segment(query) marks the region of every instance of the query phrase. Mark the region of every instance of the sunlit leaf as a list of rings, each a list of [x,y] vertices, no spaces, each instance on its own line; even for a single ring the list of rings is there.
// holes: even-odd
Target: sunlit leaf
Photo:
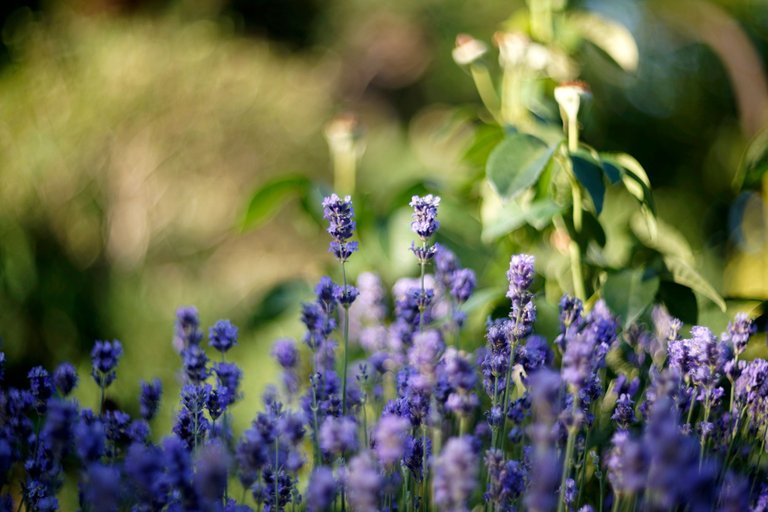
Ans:
[[[709,282],[703,277],[687,262],[681,258],[673,256],[665,256],[664,261],[665,265],[672,275],[674,281],[679,284],[686,286],[697,292],[710,300],[714,303],[725,313],[726,307],[725,301]]]
[[[524,208],[524,215],[526,222],[537,230],[541,230],[548,226],[551,222],[553,217],[562,211],[563,207],[550,199],[541,199],[531,203]]]
[[[554,151],[554,146],[549,146],[541,140],[530,135],[517,133],[508,137],[503,141],[491,152],[486,169],[487,176],[500,196],[507,199],[514,197],[533,185],[544,170],[552,156]]]
[[[695,260],[693,250],[685,237],[676,229],[660,219],[656,219],[656,232],[652,232],[644,216],[635,214],[630,220],[630,227],[633,233],[645,246],[655,250],[665,256],[673,256],[681,259],[692,265]]]
[[[634,322],[653,301],[659,286],[659,277],[648,273],[641,269],[629,269],[619,272],[609,274],[602,290],[602,295],[609,308],[622,319],[625,326]]]
[[[289,198],[303,195],[309,189],[310,181],[307,177],[299,175],[290,175],[277,178],[267,182],[257,189],[252,195],[241,221],[241,230],[258,227],[271,218],[286,202]]]
[[[601,49],[615,62],[626,71],[635,71],[638,67],[639,53],[637,45],[630,31],[623,25],[593,12],[575,12],[569,17],[569,21],[580,29],[581,35]]]

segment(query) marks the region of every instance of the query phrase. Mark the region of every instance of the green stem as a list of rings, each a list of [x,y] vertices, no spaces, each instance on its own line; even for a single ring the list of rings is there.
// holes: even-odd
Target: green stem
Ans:
[[[274,483],[274,488],[275,510],[279,510],[279,504],[278,481],[278,469],[279,447],[279,443],[277,437],[275,440],[275,461],[273,473]]]
[[[422,498],[421,507],[422,511],[427,511],[428,497],[427,492],[428,486],[427,469],[427,428],[426,423],[422,422],[422,450],[423,454],[422,461]]]
[[[579,403],[578,394],[574,392],[573,408],[574,424],[569,428],[565,451],[562,474],[559,493],[558,506],[558,512],[563,512],[565,504],[565,499],[566,485],[570,472],[575,444],[576,435],[578,431],[578,425],[574,422],[578,411]]]
[[[348,352],[349,352],[349,304],[344,304],[344,326],[343,330],[344,348],[343,370],[342,385],[342,414],[346,415],[347,392],[346,394],[347,382]],[[345,294],[347,291],[347,279],[345,266],[345,262],[341,261],[344,290]]]
[[[471,75],[475,84],[481,100],[486,108],[497,122],[502,125],[503,121],[499,113],[500,107],[500,101],[487,67],[483,63],[475,62],[470,65],[469,68]]]

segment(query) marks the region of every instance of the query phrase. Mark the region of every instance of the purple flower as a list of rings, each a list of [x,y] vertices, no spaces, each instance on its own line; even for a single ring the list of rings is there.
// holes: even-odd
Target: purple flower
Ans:
[[[503,453],[497,449],[489,449],[485,455],[484,461],[488,475],[488,488],[483,497],[487,503],[492,503],[500,510],[507,510],[511,509],[515,500],[521,495],[525,488],[526,469],[519,462],[511,460],[505,461]]]
[[[507,293],[507,297],[513,300],[521,295],[528,293],[528,290],[532,284],[534,275],[534,264],[535,260],[533,256],[522,254],[518,254],[511,257],[507,278],[509,282],[509,288]]]
[[[117,467],[104,465],[97,463],[88,466],[84,479],[81,483],[81,489],[84,501],[88,505],[87,510],[94,512],[111,512],[119,509],[119,505],[123,491],[121,474]]]
[[[351,254],[355,252],[358,246],[357,242],[349,242],[355,229],[354,212],[350,196],[345,196],[344,199],[339,198],[335,193],[330,196],[325,198],[322,203],[324,219],[330,224],[326,231],[331,235],[332,241],[330,245],[330,251],[342,262],[347,261]]]
[[[453,273],[450,289],[450,293],[456,300],[459,304],[466,302],[473,292],[476,286],[476,279],[474,271],[470,269],[459,269]]]
[[[648,467],[648,462],[646,453],[642,443],[631,439],[629,433],[625,430],[619,430],[614,434],[611,442],[612,446],[606,461],[608,477],[614,490],[618,493],[625,494],[632,494],[643,489],[645,484]]]
[[[357,424],[352,418],[344,416],[339,418],[333,417],[327,417],[323,422],[320,428],[319,437],[319,441],[320,447],[324,453],[328,454],[337,455],[356,451],[358,446],[357,431]]]
[[[91,352],[92,364],[93,368],[92,375],[97,384],[101,387],[107,387],[113,382],[116,377],[115,369],[122,354],[122,346],[119,341],[115,340],[111,342],[107,341],[96,341]]]
[[[335,478],[331,469],[325,466],[319,466],[313,470],[310,476],[306,494],[307,511],[312,512],[324,512],[330,508],[334,501],[338,492],[339,485]]]
[[[434,466],[433,491],[435,505],[454,511],[468,511],[467,501],[477,485],[478,473],[478,463],[477,456],[473,449],[472,444],[467,437],[456,437],[448,440],[442,452],[435,461]]]
[[[219,320],[209,329],[209,345],[220,352],[225,353],[237,344],[238,329],[228,320]]]
[[[269,453],[270,446],[259,428],[254,425],[243,433],[236,447],[235,456],[239,470],[238,475],[241,481],[245,487],[250,487],[257,478],[261,470],[267,463],[269,459]]]
[[[146,446],[142,444],[134,444],[129,447],[125,460],[125,471],[135,490],[139,503],[151,508],[161,508],[167,501],[168,488],[164,474],[165,469],[162,450],[154,446]]]
[[[611,419],[617,423],[620,428],[625,430],[636,421],[634,409],[634,404],[629,395],[622,393],[616,403],[615,409]]]
[[[452,347],[446,349],[443,357],[445,373],[449,384],[454,388],[458,388],[468,391],[474,389],[477,380],[477,376],[473,365],[468,356]]]
[[[185,373],[190,382],[195,383],[202,383],[209,375],[209,371],[207,367],[208,359],[203,349],[196,345],[191,345],[183,350],[182,354]]]
[[[413,340],[413,346],[409,349],[408,356],[409,363],[417,371],[417,376],[411,381],[418,391],[428,391],[436,384],[436,366],[439,353],[443,347],[443,343],[439,331],[433,330],[427,330],[415,334]]]
[[[377,512],[381,510],[379,503],[383,482],[381,474],[370,451],[363,451],[351,459],[347,468],[345,486],[347,490],[347,498],[352,509],[357,512]]]
[[[151,382],[141,381],[140,404],[140,415],[147,421],[151,421],[155,416],[158,410],[162,393],[162,384],[159,379],[155,379]]]
[[[76,371],[73,365],[65,362],[58,366],[54,372],[53,380],[57,389],[58,389],[63,396],[68,396],[77,385],[79,379]]]
[[[98,419],[82,419],[75,428],[75,443],[77,453],[82,462],[87,463],[96,462],[101,458],[105,451],[106,434],[103,423]]]
[[[294,341],[291,339],[280,339],[275,342],[272,351],[272,355],[283,369],[294,369],[298,363],[299,358],[299,354]]]
[[[177,351],[180,352],[187,347],[193,345],[198,345],[201,341],[203,337],[203,333],[199,328],[200,321],[197,309],[193,306],[179,308],[176,312],[175,331],[173,344]]]
[[[48,371],[41,366],[36,366],[30,370],[27,376],[30,384],[30,392],[34,402],[36,410],[41,413],[45,413],[46,403],[53,393],[53,383]]]
[[[558,501],[558,486],[560,482],[562,464],[554,449],[542,446],[535,450],[531,464],[529,482],[524,501],[525,509],[534,512],[548,512],[556,509]]]
[[[407,419],[393,415],[384,415],[379,422],[373,434],[373,448],[381,465],[387,467],[391,467],[403,457],[406,439],[411,426]]]
[[[213,370],[216,375],[219,389],[222,396],[226,397],[225,402],[230,405],[240,398],[239,388],[242,376],[242,372],[236,364],[225,362],[218,362],[213,365]]]
[[[409,206],[414,209],[413,220],[411,224],[412,229],[424,242],[432,237],[439,227],[439,223],[436,219],[437,215],[438,207],[440,203],[440,197],[429,194],[423,197],[413,196]]]
[[[750,337],[757,331],[757,327],[747,314],[741,312],[736,314],[734,321],[728,324],[727,332],[722,336],[723,340],[730,342],[736,357],[743,353],[747,346]]]
[[[214,441],[200,448],[196,456],[194,479],[195,486],[203,500],[212,506],[220,502],[225,492],[227,485],[229,466],[229,455],[225,447],[218,441]]]
[[[359,294],[359,290],[355,287],[351,285],[339,286],[337,290],[337,299],[339,303],[347,310],[355,300]]]

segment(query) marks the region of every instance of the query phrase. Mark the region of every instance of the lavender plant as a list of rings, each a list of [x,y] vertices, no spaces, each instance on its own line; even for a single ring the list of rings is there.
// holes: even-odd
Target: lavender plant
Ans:
[[[94,410],[69,398],[79,380],[73,366],[64,363],[51,375],[42,366],[31,369],[26,388],[9,387],[3,379],[0,394],[0,510],[48,511],[63,508],[57,497],[65,481],[77,480],[79,510],[94,512],[119,510],[216,511],[266,510],[353,511],[478,510],[496,511],[605,510],[764,510],[768,499],[768,472],[762,463],[768,435],[768,361],[744,358],[756,326],[746,314],[738,314],[720,337],[704,326],[693,326],[687,339],[682,324],[657,305],[648,326],[637,322],[626,328],[601,299],[590,305],[568,295],[560,302],[560,333],[550,341],[536,334],[537,275],[533,256],[512,254],[507,275],[508,314],[487,320],[484,344],[472,352],[458,345],[464,325],[463,306],[473,293],[475,277],[449,249],[430,242],[438,227],[439,197],[413,197],[413,229],[420,240],[411,246],[419,276],[395,283],[392,316],[388,314],[381,280],[368,273],[358,276],[359,289],[348,283],[344,264],[355,250],[352,200],[332,195],[323,202],[332,238],[330,250],[341,265],[342,285],[324,276],[315,288],[315,300],[302,306],[305,350],[291,339],[278,339],[271,352],[283,372],[281,386],[269,387],[249,429],[233,433],[230,407],[242,397],[237,359],[224,357],[237,343],[238,330],[227,320],[218,321],[208,332],[208,345],[222,355],[218,363],[208,358],[196,309],[179,308],[173,342],[180,354],[183,381],[171,434],[151,431],[164,392],[158,380],[140,383],[139,416],[134,418],[105,399],[117,376],[122,344],[97,341],[92,352],[93,377],[101,396]],[[299,363],[308,355],[308,375]],[[341,334],[343,349],[334,341]]]

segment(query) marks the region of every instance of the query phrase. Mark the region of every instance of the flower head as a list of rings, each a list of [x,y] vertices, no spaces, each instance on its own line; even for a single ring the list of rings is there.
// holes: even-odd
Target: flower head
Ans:
[[[58,366],[54,372],[53,380],[56,387],[63,396],[68,396],[77,385],[79,380],[77,373],[73,365],[69,363],[63,363]]]
[[[331,235],[332,240],[329,250],[341,261],[347,261],[352,254],[356,251],[358,246],[357,242],[350,242],[349,240],[352,236],[356,225],[354,219],[354,211],[350,196],[346,196],[342,199],[334,193],[324,199],[322,203],[324,219],[329,222],[329,226],[326,231]]]
[[[414,196],[409,204],[414,210],[413,216],[413,220],[411,224],[412,229],[424,242],[433,236],[439,227],[439,223],[436,219],[441,198],[430,194],[424,197]]]
[[[238,329],[228,320],[219,320],[209,330],[209,345],[223,354],[237,344]]]
[[[111,342],[107,341],[96,341],[91,352],[92,364],[93,366],[92,375],[97,384],[103,387],[107,387],[113,382],[116,377],[115,369],[122,354],[122,346],[119,341],[115,340]]]

